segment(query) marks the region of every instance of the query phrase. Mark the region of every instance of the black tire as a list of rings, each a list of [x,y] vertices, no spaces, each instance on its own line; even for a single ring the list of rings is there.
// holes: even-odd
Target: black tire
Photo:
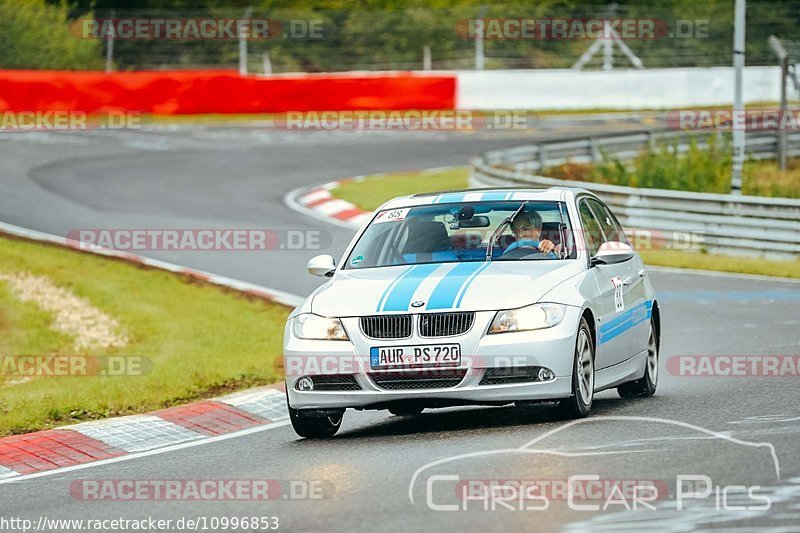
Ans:
[[[591,333],[585,318],[581,318],[577,334],[573,360],[572,383],[572,392],[569,398],[560,401],[558,405],[559,414],[564,418],[570,419],[585,418],[590,412],[593,404],[594,386],[594,361],[595,353]]]
[[[425,408],[421,406],[407,405],[402,406],[398,406],[392,407],[388,409],[390,413],[396,416],[414,416],[418,415],[422,413]]]
[[[287,405],[290,419],[293,429],[300,437],[309,438],[329,438],[334,436],[340,428],[343,417],[343,413],[336,417],[331,417],[317,414],[310,411],[302,411],[292,408],[288,403],[288,392],[287,395]]]
[[[658,381],[659,349],[659,341],[656,327],[652,320],[650,323],[648,342],[648,351],[645,362],[645,374],[641,379],[623,384],[617,387],[618,394],[623,398],[643,398],[653,396],[656,391]]]

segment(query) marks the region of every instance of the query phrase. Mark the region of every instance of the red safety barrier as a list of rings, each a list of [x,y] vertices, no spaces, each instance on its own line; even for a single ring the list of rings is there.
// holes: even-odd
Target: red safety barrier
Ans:
[[[371,75],[363,74],[336,74],[263,77],[243,76],[231,71],[159,71],[107,73],[83,71],[26,71],[0,70],[0,111],[82,111],[90,114],[114,111],[130,111],[159,114],[244,113],[278,113],[290,111],[358,110],[454,109],[456,82],[454,75],[427,75],[404,73]]]

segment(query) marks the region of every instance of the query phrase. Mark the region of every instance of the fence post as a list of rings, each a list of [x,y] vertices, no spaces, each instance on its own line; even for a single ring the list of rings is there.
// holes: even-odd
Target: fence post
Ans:
[[[547,153],[546,146],[540,143],[538,146],[539,148],[538,152],[539,166],[539,171],[541,171],[547,167]]]
[[[114,23],[113,25],[115,11],[111,9],[110,16],[112,24],[109,25],[109,29],[106,35],[106,48],[105,69],[105,73],[113,72],[114,39],[116,30]]]
[[[590,138],[591,157],[594,162],[600,162],[602,159],[602,154],[599,147],[598,141],[595,137]]]
[[[247,64],[247,57],[248,53],[247,48],[247,38],[249,35],[249,27],[251,23],[248,19],[252,16],[252,7],[248,7],[244,12],[242,20],[239,21],[238,26],[239,48],[239,71],[240,75],[245,75],[248,73]]]

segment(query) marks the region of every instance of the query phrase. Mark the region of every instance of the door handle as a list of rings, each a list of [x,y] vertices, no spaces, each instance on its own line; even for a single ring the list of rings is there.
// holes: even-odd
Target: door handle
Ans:
[[[623,282],[624,287],[625,286],[629,286],[631,285],[635,282],[635,278],[631,277],[627,277]],[[644,269],[643,269],[638,272],[638,277],[640,278],[644,278],[646,273]]]

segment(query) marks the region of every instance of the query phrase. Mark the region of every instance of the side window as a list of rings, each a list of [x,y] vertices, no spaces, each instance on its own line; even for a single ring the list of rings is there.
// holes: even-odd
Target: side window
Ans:
[[[589,199],[585,201],[588,202],[598,221],[604,233],[606,242],[611,241],[615,241],[629,244],[623,230],[605,205],[598,201],[593,199]]]
[[[596,254],[600,246],[604,241],[605,237],[597,220],[588,205],[586,200],[582,200],[579,205],[579,214],[580,214],[584,238],[588,252],[592,256]]]

